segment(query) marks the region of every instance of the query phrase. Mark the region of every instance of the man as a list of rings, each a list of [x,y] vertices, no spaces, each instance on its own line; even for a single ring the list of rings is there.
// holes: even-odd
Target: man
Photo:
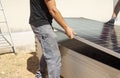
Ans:
[[[60,78],[60,73],[61,61],[61,57],[59,49],[57,43],[56,39],[56,35],[53,30],[51,26],[52,24],[52,19],[54,18],[59,25],[65,30],[66,34],[70,39],[74,38],[75,33],[76,34],[68,25],[64,20],[61,14],[57,8],[56,9],[56,5],[55,0],[30,0],[30,18],[29,22],[31,25],[33,31],[39,40],[41,44],[43,53],[43,55],[40,62],[40,71],[39,69],[36,73],[36,78],[46,78],[46,66],[45,66],[47,63],[48,78]]]
[[[116,19],[120,10],[120,0],[118,0],[118,1],[114,9],[111,19],[107,22],[104,24],[114,25]]]

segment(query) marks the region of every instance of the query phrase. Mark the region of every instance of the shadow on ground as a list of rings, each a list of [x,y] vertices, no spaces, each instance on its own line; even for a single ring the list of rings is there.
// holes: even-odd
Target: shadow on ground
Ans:
[[[31,53],[33,56],[27,59],[27,70],[34,74],[35,74],[39,67],[39,60],[37,56],[36,57],[36,52],[33,52]],[[60,76],[60,78],[65,78],[61,76]]]
[[[33,52],[31,53],[33,56],[27,59],[27,70],[33,73],[34,74],[35,74],[39,67],[39,60],[37,56],[36,57],[36,52]]]
[[[0,55],[11,54],[14,52],[3,52],[4,53],[0,53]],[[15,54],[16,53],[14,53],[14,54]]]

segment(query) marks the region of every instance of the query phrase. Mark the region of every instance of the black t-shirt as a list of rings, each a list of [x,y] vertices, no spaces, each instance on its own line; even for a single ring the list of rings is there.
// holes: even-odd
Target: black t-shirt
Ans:
[[[32,25],[37,26],[41,26],[47,24],[51,24],[52,22],[52,16],[51,16],[45,3],[44,0],[30,0],[30,16],[29,23]]]

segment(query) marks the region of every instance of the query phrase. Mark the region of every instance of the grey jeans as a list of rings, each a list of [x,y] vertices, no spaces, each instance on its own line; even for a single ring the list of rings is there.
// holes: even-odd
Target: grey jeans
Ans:
[[[43,56],[41,57],[40,64],[40,71],[39,69],[36,73],[36,78],[46,78],[46,69],[47,67],[47,72],[48,78],[60,78],[60,73],[61,61],[61,57],[57,42],[56,37],[56,35],[53,30],[51,26],[49,25],[45,25],[37,27],[31,25],[32,29],[39,41],[40,41],[43,53]]]

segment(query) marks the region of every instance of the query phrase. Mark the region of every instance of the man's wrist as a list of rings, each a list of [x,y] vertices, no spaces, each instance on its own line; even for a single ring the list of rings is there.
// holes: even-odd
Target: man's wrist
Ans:
[[[65,26],[63,27],[65,31],[66,30],[70,27],[68,26]]]

